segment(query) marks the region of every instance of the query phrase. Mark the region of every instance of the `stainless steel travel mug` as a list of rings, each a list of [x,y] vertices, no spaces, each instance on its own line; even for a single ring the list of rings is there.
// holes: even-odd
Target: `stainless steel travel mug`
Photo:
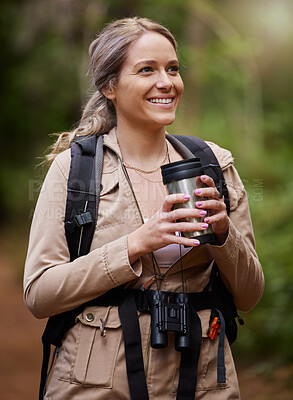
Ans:
[[[175,162],[163,165],[161,169],[164,184],[167,188],[169,194],[182,193],[190,195],[190,200],[182,203],[178,203],[174,205],[174,209],[181,208],[195,208],[195,203],[198,199],[194,192],[195,190],[204,186],[199,178],[204,172],[205,169],[214,167],[212,165],[202,166],[200,159],[196,157]],[[200,241],[201,244],[213,242],[215,240],[211,225],[208,228],[202,231],[182,232],[181,234],[186,237],[195,238]],[[204,217],[198,218],[183,218],[178,221],[183,221],[197,223],[204,223],[204,218],[209,215],[209,213]]]

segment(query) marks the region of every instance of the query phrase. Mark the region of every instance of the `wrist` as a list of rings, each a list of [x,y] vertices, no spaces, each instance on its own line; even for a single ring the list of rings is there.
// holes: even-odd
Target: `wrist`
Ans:
[[[214,230],[214,234],[216,239],[216,244],[219,246],[223,245],[225,242],[228,236],[229,232],[229,227],[230,225],[228,221],[227,227],[224,229],[218,230]]]
[[[139,235],[137,232],[133,232],[128,235],[127,239],[128,249],[128,255],[130,264],[132,264],[145,253],[143,249],[143,241],[140,240]]]

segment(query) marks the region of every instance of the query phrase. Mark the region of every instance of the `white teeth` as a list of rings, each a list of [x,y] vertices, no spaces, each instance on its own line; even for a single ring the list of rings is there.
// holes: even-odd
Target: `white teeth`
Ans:
[[[148,100],[153,103],[157,103],[168,104],[172,102],[174,100],[171,98],[156,98]]]

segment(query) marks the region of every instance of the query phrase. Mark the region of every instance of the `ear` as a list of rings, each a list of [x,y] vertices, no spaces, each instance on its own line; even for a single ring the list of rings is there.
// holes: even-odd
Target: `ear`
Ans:
[[[116,96],[115,93],[115,89],[113,88],[107,88],[106,90],[106,88],[101,90],[102,94],[108,99],[112,101],[114,101]]]

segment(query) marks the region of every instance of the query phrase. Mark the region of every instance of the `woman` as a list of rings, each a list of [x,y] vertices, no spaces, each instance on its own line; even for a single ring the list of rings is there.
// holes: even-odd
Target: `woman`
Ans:
[[[242,311],[250,311],[261,298],[264,284],[263,274],[254,246],[254,239],[246,195],[243,185],[234,167],[230,152],[210,143],[224,172],[229,191],[231,210],[229,216],[212,179],[204,174],[201,179],[204,184],[194,209],[174,209],[174,204],[189,200],[187,193],[168,195],[162,181],[160,169],[161,165],[183,159],[181,147],[165,133],[165,127],[174,121],[175,113],[183,91],[175,40],[168,30],[152,21],[136,17],[116,21],[106,27],[90,45],[91,69],[97,90],[86,106],[80,124],[74,131],[60,136],[50,157],[53,161],[44,183],[36,208],[32,224],[24,278],[24,293],[27,306],[37,318],[44,318],[75,308],[121,285],[136,289],[156,289],[154,281],[154,267],[161,291],[182,292],[180,253],[184,272],[184,284],[186,292],[201,292],[209,282],[213,260],[217,263],[222,280],[232,294],[237,308]],[[121,325],[117,307],[96,305],[87,308],[77,316],[75,325],[66,333],[44,399],[96,399],[131,399],[130,395]],[[64,221],[67,181],[70,164],[70,144],[75,137],[91,134],[104,135],[104,163],[97,226],[89,253],[71,262],[64,233]],[[174,351],[174,338],[169,334],[169,345],[161,350],[150,347],[150,313],[139,313],[139,321],[145,378],[149,399],[164,400],[175,399],[180,373],[180,352]],[[198,311],[201,322],[202,332],[200,355],[197,370],[196,399],[239,399],[238,383],[229,345],[225,343],[226,382],[217,383],[217,362],[218,340],[208,338],[211,310]],[[182,236],[176,232],[203,230],[212,225],[216,240],[214,244],[199,245],[199,241]],[[203,223],[175,222],[184,217],[203,217]]]

